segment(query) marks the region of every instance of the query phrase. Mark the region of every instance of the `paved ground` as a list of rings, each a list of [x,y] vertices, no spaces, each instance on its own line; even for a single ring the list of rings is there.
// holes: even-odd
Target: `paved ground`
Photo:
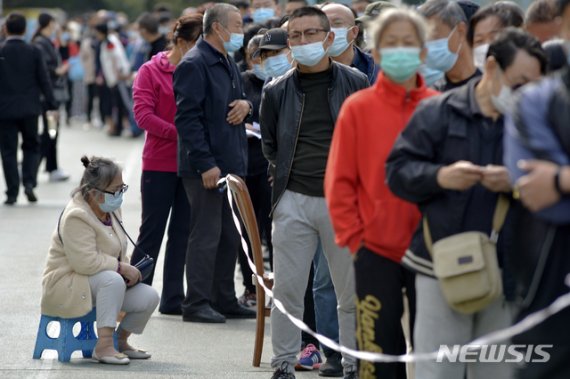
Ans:
[[[272,375],[269,363],[271,355],[270,341],[267,333],[261,368],[251,367],[255,320],[231,321],[223,325],[212,325],[183,323],[179,317],[154,314],[144,335],[133,338],[134,345],[152,351],[153,359],[145,362],[134,362],[125,367],[113,367],[92,363],[88,360],[78,358],[67,364],[59,363],[51,352],[44,353],[44,360],[33,360],[32,356],[40,315],[41,277],[51,235],[55,228],[59,214],[67,202],[71,192],[79,182],[82,169],[80,158],[82,154],[107,156],[119,160],[125,169],[124,180],[130,187],[125,199],[123,213],[129,233],[136,237],[140,219],[140,160],[143,142],[142,138],[135,140],[125,138],[111,139],[98,130],[83,130],[79,125],[62,130],[60,144],[60,166],[72,175],[71,181],[64,183],[48,183],[46,173],[40,173],[37,193],[39,200],[38,204],[29,205],[22,193],[15,207],[0,206],[0,378],[111,378],[135,377],[139,378],[178,377],[203,378],[268,378]],[[0,175],[0,201],[4,201],[5,182]],[[298,378],[317,378],[316,372],[298,374]],[[161,274],[158,270],[154,285],[160,292]],[[237,290],[240,294],[242,290],[240,285]]]

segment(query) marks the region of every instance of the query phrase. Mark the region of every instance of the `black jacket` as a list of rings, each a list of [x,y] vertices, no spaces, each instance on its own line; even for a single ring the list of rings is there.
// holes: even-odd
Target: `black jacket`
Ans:
[[[65,88],[65,77],[59,76],[56,73],[56,69],[62,64],[61,57],[58,51],[52,43],[48,38],[42,35],[38,35],[38,36],[34,38],[33,43],[41,51],[47,67],[52,85],[55,88]]]
[[[42,113],[41,96],[45,97],[49,109],[56,109],[57,105],[54,98],[51,84],[46,66],[39,49],[20,39],[9,39],[0,45],[0,120],[19,119],[38,116]]]
[[[464,86],[441,95],[428,99],[421,103],[410,120],[408,125],[396,142],[387,162],[387,181],[390,188],[397,196],[419,205],[422,215],[427,215],[434,243],[443,238],[468,230],[462,230],[465,218],[478,215],[465,215],[474,188],[463,192],[447,190],[440,187],[437,181],[437,173],[440,168],[462,160],[481,165],[481,143],[479,130],[482,126],[482,117],[475,99],[475,87],[481,79],[476,78]],[[426,248],[423,236],[423,228],[421,223],[402,262],[414,271],[434,277],[431,257]],[[513,206],[511,208],[498,242],[498,254],[501,265],[505,266],[503,260],[505,251],[512,244],[513,222]],[[502,165],[503,150],[502,143],[502,133],[495,133],[493,165]],[[492,126],[503,128],[502,123]],[[511,288],[511,284],[505,283],[505,287]],[[490,207],[495,207],[496,199]],[[490,233],[491,220],[488,220]]]
[[[244,86],[244,91],[248,100],[253,104],[253,111],[251,119],[252,122],[259,123],[259,110],[261,99],[261,95],[264,83],[264,81],[260,79],[251,70],[241,73]],[[248,137],[248,176],[254,176],[263,174],[266,172],[268,163],[263,154],[261,144],[261,140],[254,136]]]
[[[200,37],[194,48],[187,53],[174,72],[173,83],[177,107],[175,125],[178,132],[178,172],[181,177],[199,177],[203,173],[216,166],[221,170],[223,176],[230,173],[245,177],[247,170],[247,142],[244,124],[231,125],[225,121],[230,110],[229,104],[234,100],[245,99],[240,73],[233,59],[222,54]]]
[[[263,153],[270,163],[270,170],[274,180],[272,198],[273,210],[288,184],[303,112],[304,100],[305,95],[301,92],[298,76],[298,70],[289,70],[286,74],[273,80],[265,85],[262,95],[260,114]],[[329,90],[329,104],[332,118],[335,123],[342,105],[346,98],[353,93],[369,86],[368,78],[356,69],[337,63],[332,61],[332,81]]]

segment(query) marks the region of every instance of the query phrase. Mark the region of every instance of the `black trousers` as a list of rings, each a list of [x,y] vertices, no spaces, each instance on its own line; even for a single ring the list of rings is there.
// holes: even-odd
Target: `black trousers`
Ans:
[[[413,337],[413,326],[415,318],[415,275],[396,262],[383,257],[363,247],[358,252],[354,260],[357,303],[357,329],[356,334],[359,351],[380,351],[386,354],[397,355],[406,354],[406,343],[401,321],[404,310],[403,289],[406,293],[410,312],[409,317],[409,326]],[[405,363],[375,363],[364,361],[359,361],[359,379],[406,379]]]
[[[56,130],[51,137],[49,131],[47,113],[43,111],[42,116],[43,124],[43,128],[42,133],[40,139],[41,144],[40,150],[41,154],[40,159],[40,164],[45,159],[45,171],[49,173],[58,169],[57,152],[57,144],[59,135],[60,123],[61,122],[57,121]]]
[[[535,312],[545,308],[551,304],[560,296],[567,294],[570,289],[566,283],[570,270],[570,225],[553,227],[554,237],[549,248],[543,246],[549,225],[534,219],[527,213],[517,219],[517,237],[513,254],[517,255],[521,266],[517,273],[521,273],[525,268],[531,268],[533,272],[540,266],[539,257],[543,254],[546,259],[542,274],[534,296],[529,295],[529,304],[522,307],[521,311],[517,318],[518,321]],[[570,307],[565,309],[547,319],[529,331],[514,337],[512,343],[531,345],[553,345],[543,349],[550,354],[550,359],[546,362],[535,362],[525,363],[524,368],[518,369],[517,378],[524,379],[561,379],[570,378]],[[519,275],[521,287],[529,287],[531,281],[525,281],[523,276]],[[528,239],[541,242],[534,246]]]
[[[87,99],[86,104],[87,112],[86,117],[87,115],[87,121],[90,122],[92,121],[92,115],[94,107],[94,101],[97,96],[97,85],[94,83],[92,83],[87,85]]]
[[[267,248],[269,252],[270,264],[272,269],[273,255],[273,249],[271,241],[271,219],[270,215],[271,207],[271,188],[268,182],[268,177],[266,172],[246,177],[246,183],[252,202],[261,238],[265,240]],[[244,287],[251,293],[255,293],[256,289],[251,280],[252,272],[242,249],[241,248],[238,256],[238,260],[242,274]],[[242,229],[244,238],[248,246],[249,255],[252,259],[251,245],[244,227]]]
[[[35,188],[37,185],[37,173],[40,156],[40,145],[38,135],[38,118],[36,116],[28,118],[13,120],[0,120],[0,152],[2,159],[3,170],[7,188],[6,193],[7,197],[15,199],[17,198],[19,191],[20,176],[18,168],[17,154],[18,150],[18,133],[22,134],[22,149],[23,153],[22,172],[22,182],[25,188]]]
[[[187,293],[182,305],[182,309],[185,314],[192,313],[209,304],[219,311],[223,312],[237,306],[237,300],[235,295],[234,274],[240,238],[232,217],[230,206],[226,193],[221,193],[217,190],[208,190],[204,188],[200,178],[183,178],[184,187],[189,201],[191,210],[190,223],[190,233],[186,258]]]
[[[163,285],[159,311],[165,313],[180,311],[182,302],[184,298],[184,270],[190,225],[190,208],[181,178],[174,172],[143,171],[141,178],[142,212],[142,221],[137,244],[140,248],[134,250],[130,263],[135,264],[147,254],[157,260],[168,220],[168,238],[166,247],[163,274]],[[143,283],[152,285],[154,272]]]

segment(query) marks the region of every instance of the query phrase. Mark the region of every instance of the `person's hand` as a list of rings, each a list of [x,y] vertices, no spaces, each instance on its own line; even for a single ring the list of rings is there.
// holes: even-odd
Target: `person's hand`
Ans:
[[[521,170],[528,172],[526,176],[521,177],[517,182],[515,187],[522,202],[531,211],[536,212],[546,208],[555,204],[560,200],[560,195],[555,187],[554,180],[558,167],[554,162],[531,160],[529,161],[520,161],[518,165]]]
[[[271,187],[273,187],[274,183],[274,179],[272,175],[269,175],[268,177],[268,181]]]
[[[249,113],[250,109],[250,103],[244,100],[236,100],[229,104],[229,107],[233,109],[231,109],[227,116],[227,122],[232,125],[238,125],[242,123]]]
[[[508,171],[505,166],[501,166],[489,165],[483,168],[483,177],[481,183],[483,186],[492,192],[510,192],[512,188]]]
[[[209,189],[214,189],[218,187],[218,182],[220,178],[221,172],[220,170],[217,166],[203,173],[202,174],[202,180],[204,188]]]
[[[126,281],[127,287],[131,287],[138,283],[138,282],[142,280],[142,276],[139,270],[135,267],[125,262],[120,262],[120,274],[124,277]]]
[[[483,177],[483,171],[484,169],[470,162],[464,161],[459,161],[451,165],[443,167],[437,172],[437,181],[440,186],[445,189],[450,190],[464,191],[469,189],[481,181]]]
[[[51,117],[53,117],[58,123],[60,120],[60,115],[59,111],[56,110],[46,111],[46,116]]]
[[[256,131],[252,124],[248,123],[245,123],[245,128],[248,130],[256,132],[254,131]]]
[[[70,68],[68,61],[57,68],[56,69],[55,71],[56,75],[61,76],[66,75],[69,70],[69,66]]]

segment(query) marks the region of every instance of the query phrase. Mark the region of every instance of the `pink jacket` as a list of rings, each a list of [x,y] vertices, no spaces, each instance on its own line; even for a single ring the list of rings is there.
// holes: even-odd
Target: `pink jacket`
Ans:
[[[169,62],[165,53],[161,52],[153,57],[150,61],[144,64],[139,70],[133,85],[134,115],[139,127],[146,130],[145,144],[143,152],[143,163],[142,167],[144,171],[177,172],[177,133],[174,122],[176,107],[172,81],[174,71],[176,67]]]

